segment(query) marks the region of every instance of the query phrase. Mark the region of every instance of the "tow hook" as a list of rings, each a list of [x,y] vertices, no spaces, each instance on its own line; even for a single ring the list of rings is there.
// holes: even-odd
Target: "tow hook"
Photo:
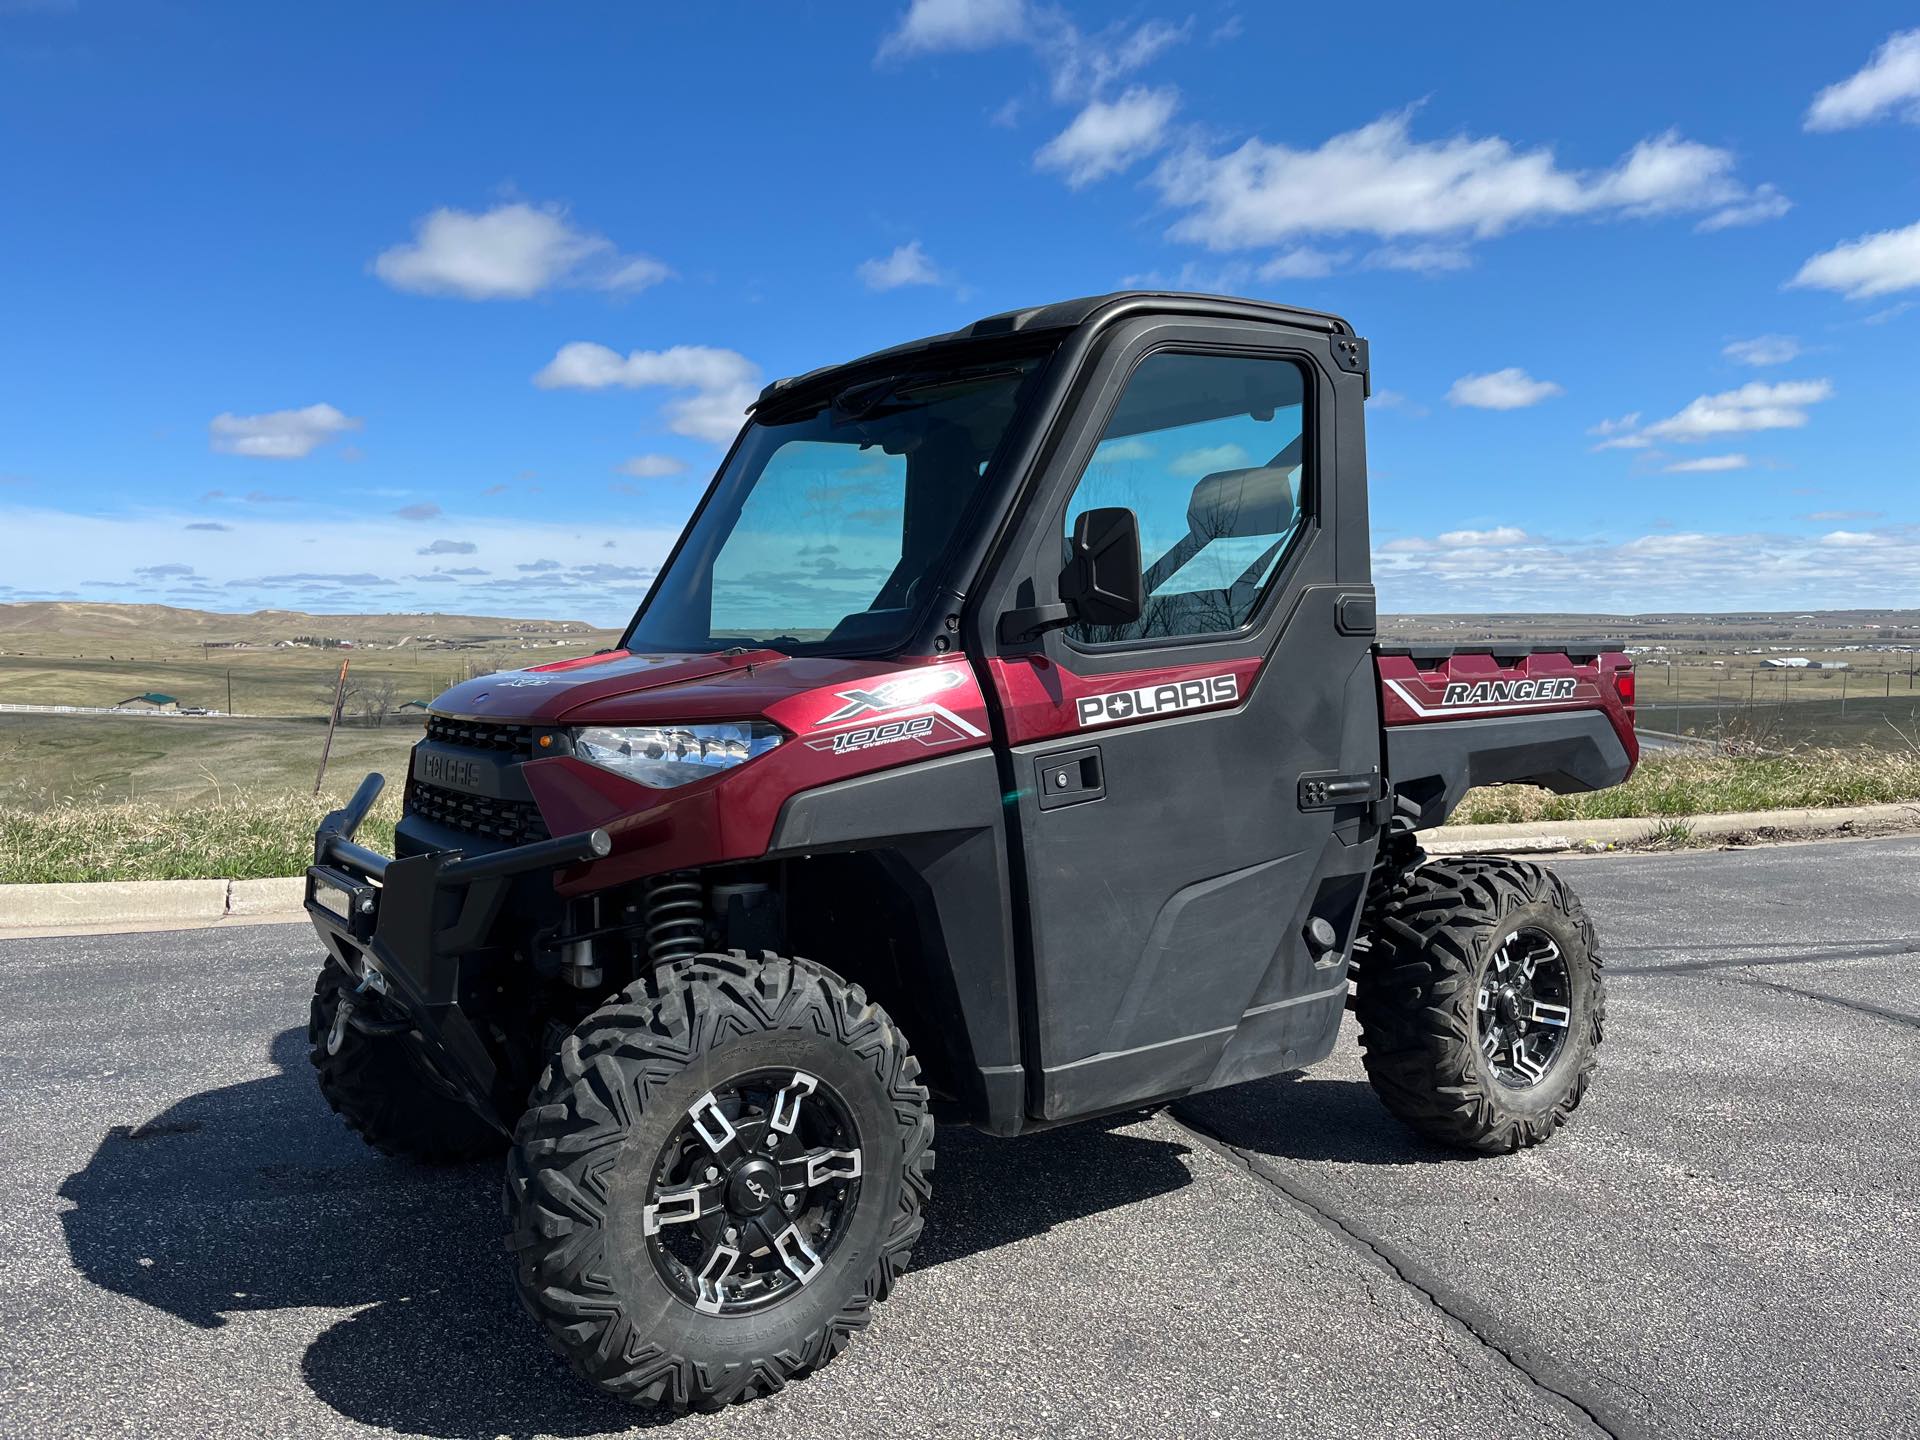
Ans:
[[[351,998],[343,994],[340,998],[326,1039],[326,1051],[329,1056],[335,1056],[339,1053],[354,1006]]]

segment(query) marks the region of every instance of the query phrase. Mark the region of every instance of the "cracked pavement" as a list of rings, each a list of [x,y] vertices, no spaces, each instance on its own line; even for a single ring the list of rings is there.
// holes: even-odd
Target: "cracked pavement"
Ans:
[[[1173,1109],[1006,1142],[943,1130],[927,1236],[903,1285],[845,1357],[769,1402],[666,1425],[705,1436],[1453,1435],[1800,1436],[1913,1433],[1920,1380],[1920,1208],[1913,1137],[1920,1129],[1920,838],[1563,861],[1600,927],[1609,960],[1610,1023],[1601,1076],[1573,1126],[1521,1156],[1465,1160],[1415,1141],[1372,1100],[1348,1028],[1334,1057],[1310,1073],[1183,1101]],[[45,1436],[588,1436],[657,1423],[580,1390],[515,1304],[500,1250],[496,1167],[433,1172],[379,1159],[342,1130],[310,1083],[299,1031],[318,950],[300,927],[0,941],[0,1137],[11,1162],[0,1176],[0,1433]]]

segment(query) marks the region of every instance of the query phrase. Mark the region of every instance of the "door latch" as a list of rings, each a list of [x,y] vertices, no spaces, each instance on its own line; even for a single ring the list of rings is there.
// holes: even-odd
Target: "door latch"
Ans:
[[[1297,803],[1301,811],[1332,809],[1348,806],[1372,804],[1381,795],[1381,775],[1378,768],[1355,774],[1318,773],[1301,776],[1298,782]]]

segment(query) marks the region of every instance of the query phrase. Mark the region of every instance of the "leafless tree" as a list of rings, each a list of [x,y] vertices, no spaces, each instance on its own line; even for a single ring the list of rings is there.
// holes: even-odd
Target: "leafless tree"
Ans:
[[[358,711],[363,724],[375,728],[384,727],[395,708],[398,696],[398,682],[392,676],[353,683],[350,687],[349,703]]]

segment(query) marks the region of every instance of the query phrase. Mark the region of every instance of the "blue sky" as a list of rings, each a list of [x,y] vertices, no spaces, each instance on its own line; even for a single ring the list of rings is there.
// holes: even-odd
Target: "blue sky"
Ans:
[[[0,0],[0,597],[158,600],[207,608],[430,609],[619,620],[632,608],[760,382],[1020,305],[1136,284],[1235,291],[1343,312],[1372,340],[1377,393],[1369,415],[1377,576],[1385,608],[1623,610],[1920,604],[1920,10],[1889,5],[1502,7],[1471,26],[1445,7],[1067,6],[1000,0],[675,6],[442,4],[287,6]]]

